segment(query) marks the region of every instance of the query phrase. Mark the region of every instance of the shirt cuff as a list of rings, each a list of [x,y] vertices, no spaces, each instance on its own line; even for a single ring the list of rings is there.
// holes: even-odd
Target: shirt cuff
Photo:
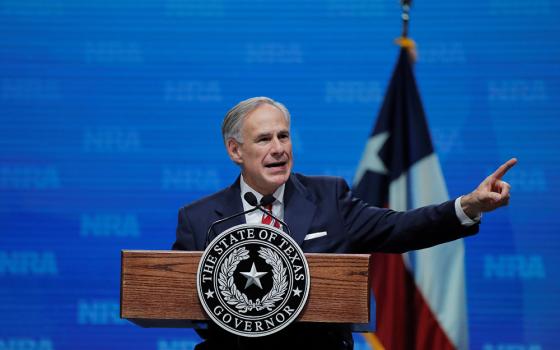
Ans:
[[[455,208],[456,215],[459,220],[463,226],[471,226],[475,224],[479,223],[482,215],[481,213],[478,215],[473,219],[466,215],[461,206],[461,200],[462,196],[456,199],[454,204]]]

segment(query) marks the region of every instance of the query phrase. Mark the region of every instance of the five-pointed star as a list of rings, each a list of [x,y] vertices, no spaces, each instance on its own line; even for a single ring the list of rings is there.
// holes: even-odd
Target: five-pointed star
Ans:
[[[298,287],[295,287],[297,288],[292,290],[294,294],[294,296],[298,296],[299,297],[302,291],[301,289],[300,291]]]
[[[262,290],[262,286],[260,281],[260,277],[261,277],[269,272],[257,272],[254,262],[253,262],[251,270],[248,272],[240,272],[241,274],[247,278],[247,283],[246,281],[245,289],[251,285],[253,284],[257,285]]]
[[[208,291],[204,293],[206,295],[207,299],[212,298],[213,298],[214,294],[214,291],[208,290]]]
[[[386,131],[378,134],[370,138],[367,143],[361,160],[355,175],[353,183],[357,185],[360,181],[362,177],[367,170],[375,172],[382,174],[387,174],[388,171],[379,155],[379,152],[389,137],[389,132]]]

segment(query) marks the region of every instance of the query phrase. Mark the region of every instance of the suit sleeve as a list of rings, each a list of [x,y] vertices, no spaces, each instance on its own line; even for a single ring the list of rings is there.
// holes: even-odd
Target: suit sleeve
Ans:
[[[190,224],[190,220],[187,218],[187,214],[185,208],[181,208],[178,213],[178,222],[176,230],[176,240],[171,248],[174,250],[187,250],[192,251],[197,250],[195,245],[194,236],[194,232]]]
[[[408,251],[426,248],[474,234],[478,232],[479,224],[468,227],[462,226],[456,215],[453,200],[437,205],[431,205],[403,212],[371,206],[354,196],[345,181],[340,180],[337,185],[337,202],[339,206],[338,210],[340,214],[354,251],[368,253],[375,252],[402,253]]]

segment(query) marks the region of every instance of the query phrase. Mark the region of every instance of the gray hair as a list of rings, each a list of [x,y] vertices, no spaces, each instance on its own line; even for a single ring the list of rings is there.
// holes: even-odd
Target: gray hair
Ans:
[[[260,106],[264,104],[269,104],[279,109],[284,115],[289,126],[290,122],[290,114],[286,107],[281,103],[267,97],[254,97],[242,101],[228,111],[222,122],[222,132],[223,140],[227,145],[227,141],[232,138],[241,144],[243,141],[241,131],[246,116],[248,115]]]

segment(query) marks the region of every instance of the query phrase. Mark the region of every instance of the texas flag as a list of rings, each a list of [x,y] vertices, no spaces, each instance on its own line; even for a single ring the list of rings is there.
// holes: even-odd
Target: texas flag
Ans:
[[[468,333],[465,289],[464,250],[463,239],[437,246],[404,254],[374,254],[371,273],[373,292],[376,298],[377,318],[376,336],[366,335],[367,339],[379,341],[385,349],[468,349]],[[402,49],[374,129],[367,143],[354,180],[354,190],[356,195],[372,205],[403,211],[448,200],[448,195],[438,158],[434,151],[427,123],[413,73],[408,50]]]

